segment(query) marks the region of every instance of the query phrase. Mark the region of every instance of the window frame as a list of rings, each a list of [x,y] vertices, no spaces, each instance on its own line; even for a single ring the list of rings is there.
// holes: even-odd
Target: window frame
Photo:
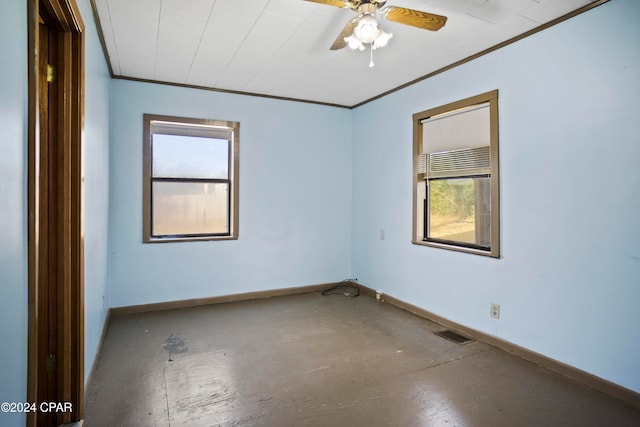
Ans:
[[[205,119],[149,114],[143,114],[143,243],[150,243],[196,241],[238,240],[239,182],[239,140],[240,122]],[[208,178],[167,178],[153,176],[153,137],[152,126],[154,122],[162,122],[170,124],[178,129],[182,124],[186,128],[191,125],[210,126],[229,130],[229,140],[228,179]],[[212,183],[225,183],[229,185],[227,209],[228,233],[202,233],[166,235],[156,235],[152,234],[153,226],[153,182],[162,182],[191,183],[195,182]],[[175,135],[181,135],[177,131]]]
[[[413,202],[412,243],[416,245],[432,247],[492,257],[500,259],[500,244],[499,151],[498,116],[498,89],[419,112],[413,115]],[[447,241],[443,239],[426,239],[428,210],[424,199],[419,200],[420,192],[420,185],[425,182],[425,175],[419,171],[419,158],[423,150],[423,121],[434,116],[481,104],[489,104],[490,157],[491,163],[490,170],[491,238],[490,248],[485,249],[461,242]]]

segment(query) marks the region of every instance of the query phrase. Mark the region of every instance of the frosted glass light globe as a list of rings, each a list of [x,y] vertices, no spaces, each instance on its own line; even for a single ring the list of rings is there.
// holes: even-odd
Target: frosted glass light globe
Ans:
[[[372,15],[366,14],[359,21],[354,31],[355,37],[363,43],[372,43],[378,36],[380,32],[378,24],[374,17]]]

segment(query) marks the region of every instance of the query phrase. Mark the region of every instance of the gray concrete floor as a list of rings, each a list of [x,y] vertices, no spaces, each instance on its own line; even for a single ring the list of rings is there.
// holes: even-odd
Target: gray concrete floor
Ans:
[[[84,426],[382,426],[580,426],[640,426],[640,410],[483,343],[456,344],[432,333],[445,328],[367,296],[353,298],[315,293],[150,313],[113,317],[88,392]]]

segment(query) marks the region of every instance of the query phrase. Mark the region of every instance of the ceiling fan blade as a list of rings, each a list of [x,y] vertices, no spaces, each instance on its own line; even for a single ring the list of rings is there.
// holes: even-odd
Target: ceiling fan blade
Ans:
[[[349,36],[353,33],[354,29],[358,22],[358,18],[354,18],[348,22],[334,42],[329,50],[338,50],[344,48],[347,44],[344,38]]]
[[[306,1],[324,4],[341,8],[343,8],[347,7],[347,5],[345,1],[337,0],[304,0]]]
[[[447,20],[447,17],[420,11],[394,6],[387,6],[379,10],[379,15],[388,20],[395,22],[433,31],[437,31],[444,26]]]

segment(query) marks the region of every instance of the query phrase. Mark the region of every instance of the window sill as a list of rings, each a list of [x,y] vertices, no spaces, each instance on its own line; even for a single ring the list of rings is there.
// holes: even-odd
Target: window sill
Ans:
[[[197,237],[187,237],[153,238],[147,238],[143,239],[143,243],[161,243],[184,242],[209,241],[217,241],[234,240],[238,240],[238,236],[199,236]]]
[[[499,259],[500,257],[499,251],[495,247],[490,250],[485,250],[470,248],[442,243],[433,242],[418,240],[420,241],[412,240],[413,245],[432,247],[444,249],[478,255],[490,257]]]

